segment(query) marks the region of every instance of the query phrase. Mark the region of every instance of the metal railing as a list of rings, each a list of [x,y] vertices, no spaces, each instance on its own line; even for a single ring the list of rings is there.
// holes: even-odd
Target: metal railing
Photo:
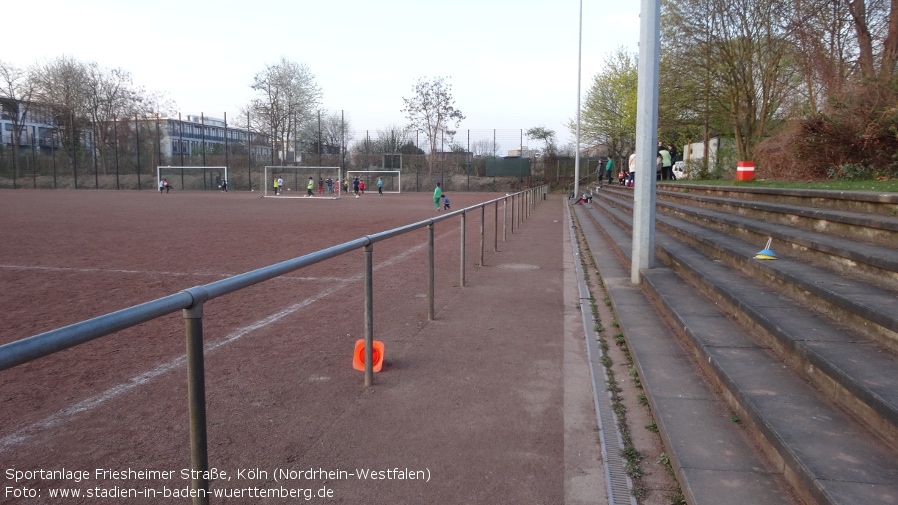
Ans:
[[[479,266],[484,266],[485,228],[485,208],[494,204],[495,220],[494,252],[498,252],[498,236],[499,202],[503,203],[502,241],[507,241],[508,209],[511,208],[511,234],[515,233],[515,221],[519,229],[538,203],[547,197],[548,187],[543,185],[404,226],[360,238],[289,260],[207,284],[193,287],[171,295],[0,346],[0,371],[4,370],[166,315],[182,309],[185,322],[191,456],[192,478],[193,504],[208,504],[208,466],[203,334],[203,311],[205,302],[358,249],[364,250],[364,328],[365,358],[364,387],[372,387],[374,380],[372,356],[373,344],[373,251],[375,243],[426,227],[428,231],[428,320],[434,320],[434,225],[457,216],[461,219],[460,286],[465,287],[466,215],[476,209],[480,210],[480,237]]]

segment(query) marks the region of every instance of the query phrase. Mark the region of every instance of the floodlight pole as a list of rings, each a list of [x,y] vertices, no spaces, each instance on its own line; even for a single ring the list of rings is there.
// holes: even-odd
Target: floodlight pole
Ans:
[[[573,196],[579,195],[579,178],[580,168],[579,164],[580,158],[580,134],[581,112],[581,79],[582,45],[582,0],[579,1],[579,24],[578,47],[578,64],[577,87],[576,139],[575,158],[575,175],[573,189]]]
[[[638,62],[638,80],[636,142],[636,160],[637,172],[634,190],[634,209],[631,272],[631,283],[640,284],[640,271],[654,267],[654,237],[657,137],[660,40],[660,0],[641,0],[640,52]]]

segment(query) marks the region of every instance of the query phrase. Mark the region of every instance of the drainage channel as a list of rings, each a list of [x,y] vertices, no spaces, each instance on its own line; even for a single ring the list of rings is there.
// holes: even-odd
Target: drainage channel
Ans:
[[[592,382],[602,460],[604,468],[608,503],[612,505],[638,505],[632,494],[633,484],[625,469],[626,463],[621,455],[624,445],[618,426],[618,419],[612,408],[612,402],[607,372],[601,361],[603,353],[597,342],[599,337],[595,331],[595,323],[592,319],[591,295],[584,279],[580,250],[572,220],[572,213],[568,212],[571,242],[578,285],[580,309],[582,315],[590,374]]]

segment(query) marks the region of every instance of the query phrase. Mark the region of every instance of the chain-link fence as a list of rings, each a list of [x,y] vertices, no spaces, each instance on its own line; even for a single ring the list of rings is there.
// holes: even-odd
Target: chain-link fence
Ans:
[[[523,129],[498,129],[460,130],[451,135],[444,134],[432,142],[421,132],[386,135],[383,131],[350,131],[333,146],[320,141],[304,148],[298,143],[282,145],[269,142],[265,136],[230,128],[224,123],[185,131],[184,120],[155,119],[124,121],[104,128],[106,136],[97,136],[99,129],[65,136],[47,128],[31,127],[22,135],[16,149],[12,144],[13,135],[4,131],[0,145],[0,188],[157,190],[156,166],[228,166],[228,188],[234,192],[262,188],[265,165],[336,166],[346,170],[398,170],[402,172],[403,191],[430,191],[438,181],[446,191],[511,191],[539,183],[564,188],[573,181],[574,159],[545,156],[543,141],[527,138]],[[595,177],[596,159],[581,159],[581,178]]]

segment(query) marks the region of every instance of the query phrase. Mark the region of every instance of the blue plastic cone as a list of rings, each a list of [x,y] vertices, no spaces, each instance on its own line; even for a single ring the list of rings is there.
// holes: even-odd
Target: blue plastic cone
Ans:
[[[778,258],[776,254],[771,250],[772,237],[770,237],[767,242],[765,248],[759,252],[755,254],[755,259],[770,260],[777,260]]]

